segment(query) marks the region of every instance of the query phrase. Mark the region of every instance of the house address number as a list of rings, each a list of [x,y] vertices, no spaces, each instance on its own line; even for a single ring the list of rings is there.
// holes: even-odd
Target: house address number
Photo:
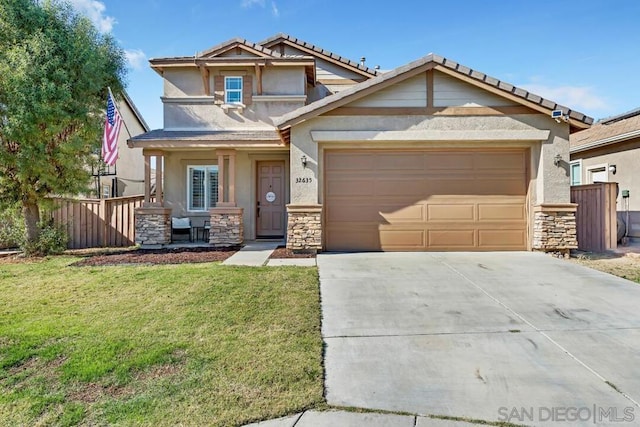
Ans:
[[[308,177],[297,177],[295,182],[298,183],[310,183],[312,182],[312,178]]]

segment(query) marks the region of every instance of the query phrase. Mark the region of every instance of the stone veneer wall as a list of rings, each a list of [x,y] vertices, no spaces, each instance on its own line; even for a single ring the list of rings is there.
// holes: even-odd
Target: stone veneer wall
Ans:
[[[293,251],[301,252],[306,251],[315,252],[322,249],[322,224],[321,220],[322,210],[322,205],[303,206],[297,205],[287,205],[288,214],[287,231],[287,248]]]
[[[228,208],[212,208],[210,211],[210,217],[211,225],[209,237],[209,243],[215,247],[225,247],[238,246],[243,243],[243,208]]]
[[[539,206],[535,208],[534,213],[533,242],[532,249],[547,252],[553,252],[568,256],[571,249],[577,249],[578,245],[577,239],[576,220],[576,205],[567,205]]]
[[[135,209],[135,243],[144,246],[159,246],[169,244],[171,240],[171,209],[156,207],[144,207]]]

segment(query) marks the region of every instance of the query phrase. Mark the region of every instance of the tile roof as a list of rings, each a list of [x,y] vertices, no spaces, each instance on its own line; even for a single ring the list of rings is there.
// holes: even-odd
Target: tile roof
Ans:
[[[596,146],[623,141],[636,137],[640,137],[640,109],[636,109],[626,113],[601,120],[590,128],[571,135],[570,140],[571,151],[582,151]]]
[[[575,111],[510,84],[506,83],[441,56],[432,53],[422,58],[360,83],[282,116],[273,122],[281,129],[285,129],[306,119],[324,113],[347,103],[357,94],[364,90],[397,78],[418,68],[432,64],[437,67],[444,67],[457,73],[492,87],[549,111],[556,110],[561,110],[572,119],[587,126],[593,123],[593,119],[580,112]]]
[[[176,131],[157,129],[129,139],[135,145],[136,142],[150,141],[280,141],[280,136],[276,130],[237,130],[215,131],[211,130],[193,131]]]
[[[196,57],[206,57],[218,51],[234,45],[243,45],[249,48],[257,51],[265,55],[270,56],[276,58],[280,58],[284,56],[281,54],[265,47],[261,44],[257,44],[242,38],[237,37],[227,41],[214,46],[208,49],[197,54]]]
[[[279,33],[260,42],[259,44],[265,46],[280,40],[286,40],[294,44],[312,51],[323,56],[327,57],[373,76],[380,74],[378,70],[370,68],[359,63],[312,44],[284,33]]]

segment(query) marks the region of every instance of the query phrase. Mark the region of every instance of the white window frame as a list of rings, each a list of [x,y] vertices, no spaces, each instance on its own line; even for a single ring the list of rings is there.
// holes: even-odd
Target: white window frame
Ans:
[[[210,172],[214,171],[218,174],[218,165],[188,165],[186,169],[187,192],[186,197],[186,207],[188,212],[207,212],[210,208],[215,207],[219,200],[219,193],[218,196],[218,200],[212,203],[211,199],[210,182]],[[204,199],[204,207],[196,209],[192,208],[193,202],[192,183],[191,176],[193,170],[201,170],[205,172]]]
[[[583,170],[582,159],[578,159],[570,162],[570,184],[573,185],[581,185],[582,183],[582,172]],[[576,184],[573,183],[574,179],[573,172],[573,167],[574,165],[578,165],[579,173],[578,177],[577,182]]]
[[[606,173],[606,181],[597,181],[600,182],[609,182],[609,164],[607,163],[602,163],[604,164],[599,164],[587,166],[587,179],[589,184],[594,183],[593,180],[592,175],[594,171],[596,172],[602,170]]]
[[[244,81],[242,76],[225,76],[224,81],[224,87],[225,91],[224,96],[224,100],[225,104],[232,105],[243,105],[243,89]],[[240,89],[227,89],[227,82],[231,79],[238,79],[240,83]],[[239,101],[229,101],[229,93],[239,93]]]

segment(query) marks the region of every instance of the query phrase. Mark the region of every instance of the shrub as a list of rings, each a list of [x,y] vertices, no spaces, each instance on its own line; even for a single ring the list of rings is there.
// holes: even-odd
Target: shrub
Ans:
[[[19,247],[23,245],[25,233],[25,229],[24,222],[19,205],[15,205],[0,211],[0,249],[13,248]]]
[[[24,251],[26,255],[33,256],[38,256],[59,254],[66,250],[69,239],[64,226],[56,226],[50,218],[43,219],[39,224],[40,234],[38,241],[31,244],[26,243],[26,238],[24,219],[19,205],[14,205],[0,211],[0,249],[15,248],[19,248]]]
[[[39,223],[40,233],[38,240],[32,244],[24,243],[21,248],[27,256],[39,256],[60,254],[67,249],[68,240],[68,236],[64,227],[55,225],[52,220],[44,220]]]

